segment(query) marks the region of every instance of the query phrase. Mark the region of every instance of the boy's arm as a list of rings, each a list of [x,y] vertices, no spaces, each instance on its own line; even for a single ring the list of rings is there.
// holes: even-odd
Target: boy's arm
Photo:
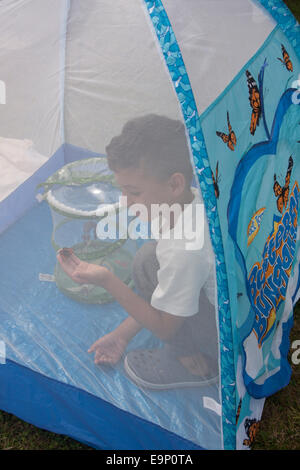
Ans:
[[[139,323],[133,318],[133,317],[129,316],[113,331],[122,337],[127,343],[144,327]]]
[[[77,283],[90,283],[104,287],[122,306],[134,320],[146,328],[150,330],[158,337],[163,340],[167,340],[173,336],[182,323],[185,318],[173,315],[159,310],[153,307],[131,289],[105,267],[86,262],[81,260],[72,252],[68,253],[67,257],[62,250],[57,253],[57,258],[61,264],[65,272]],[[131,321],[122,326],[129,335],[129,330],[134,327]],[[135,324],[134,328],[138,327]]]
[[[130,288],[111,272],[107,270],[106,274],[102,276],[99,284],[107,290],[123,307],[128,313],[137,323],[153,332],[158,337],[163,340],[167,340],[174,335],[174,334],[183,322],[183,317],[176,316],[159,310],[153,307]],[[132,323],[128,323],[123,326],[125,332]]]
[[[88,351],[90,353],[95,353],[94,361],[97,365],[103,363],[110,364],[116,364],[122,357],[129,341],[141,330],[141,325],[133,318],[129,316],[115,329],[109,333],[101,337],[91,345]]]

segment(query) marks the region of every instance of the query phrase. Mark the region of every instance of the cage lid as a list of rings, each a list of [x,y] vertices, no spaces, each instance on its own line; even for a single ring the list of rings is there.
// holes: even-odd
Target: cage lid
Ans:
[[[109,170],[106,158],[100,157],[92,158],[81,160],[67,164],[52,175],[42,184],[46,191],[44,196],[52,209],[66,216],[87,218],[94,217],[99,218],[114,210],[119,209],[119,198],[121,193],[114,181],[113,173]]]

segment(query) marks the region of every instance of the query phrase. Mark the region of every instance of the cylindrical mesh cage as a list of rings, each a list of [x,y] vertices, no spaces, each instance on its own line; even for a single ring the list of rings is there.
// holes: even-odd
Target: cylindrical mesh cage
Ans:
[[[97,237],[97,227],[100,221],[106,217],[119,214],[123,210],[119,203],[120,192],[114,183],[113,174],[108,170],[106,158],[94,157],[69,163],[50,176],[43,185],[46,191],[45,197],[51,209],[53,223],[52,242],[53,247],[56,252],[60,251],[64,257],[69,256],[70,250],[82,261],[105,266],[127,285],[132,285],[131,268],[136,243],[128,238],[126,217],[122,227],[120,223],[121,217],[119,217],[113,234],[106,233]],[[55,280],[59,289],[70,297],[76,300],[89,303],[105,303],[114,299],[100,286],[86,283],[79,285],[68,276],[57,261],[55,269]]]

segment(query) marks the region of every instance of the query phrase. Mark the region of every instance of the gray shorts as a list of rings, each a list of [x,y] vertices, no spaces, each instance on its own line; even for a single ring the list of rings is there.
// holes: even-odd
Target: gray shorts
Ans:
[[[186,317],[181,328],[176,333],[167,343],[172,349],[176,356],[186,356],[200,352],[204,353],[212,358],[217,359],[218,350],[217,345],[217,331],[215,317],[215,309],[209,301],[203,289],[199,294],[199,310],[197,314]],[[138,293],[144,300],[150,303],[152,295],[158,283],[157,273],[159,269],[159,264],[156,255],[156,248],[157,242],[153,241],[146,242],[137,252],[133,264],[132,276]]]

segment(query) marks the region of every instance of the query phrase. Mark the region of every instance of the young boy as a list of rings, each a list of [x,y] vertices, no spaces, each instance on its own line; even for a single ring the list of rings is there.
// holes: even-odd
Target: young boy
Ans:
[[[201,200],[197,190],[191,188],[193,173],[184,127],[181,122],[157,115],[148,115],[128,122],[124,127],[120,136],[114,137],[106,149],[109,167],[113,171],[117,182],[127,200],[127,205],[142,204],[151,219],[151,209],[154,204],[171,206],[176,203],[180,210],[171,220],[168,233],[161,228],[157,241],[146,242],[137,252],[133,264],[133,277],[137,293],[132,290],[105,267],[81,261],[73,254],[65,258],[59,251],[58,259],[66,273],[76,282],[96,284],[103,287],[121,304],[128,314],[128,318],[114,330],[99,339],[90,347],[89,352],[95,354],[95,364],[115,364],[121,359],[130,340],[144,327],[150,330],[166,345],[156,350],[143,350],[131,351],[125,356],[124,365],[128,375],[138,386],[159,389],[205,385],[217,379],[217,335],[214,304],[214,259],[206,222],[197,227],[204,236],[204,245],[197,249],[187,249],[186,238],[177,239],[173,235],[187,209],[195,209]]]

